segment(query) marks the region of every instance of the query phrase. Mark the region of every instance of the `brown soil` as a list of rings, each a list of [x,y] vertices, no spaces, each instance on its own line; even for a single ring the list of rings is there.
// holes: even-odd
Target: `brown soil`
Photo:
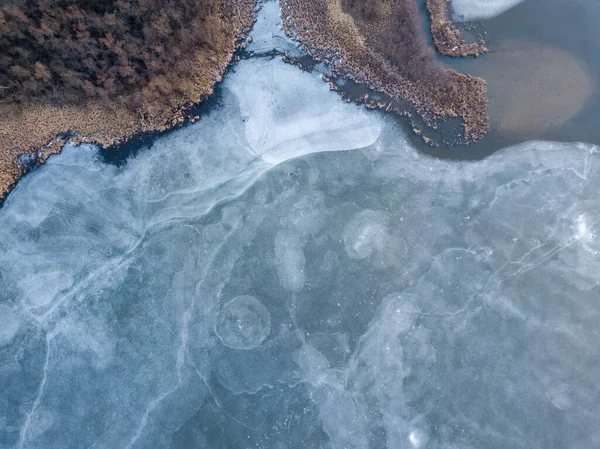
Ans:
[[[457,118],[463,122],[463,141],[467,142],[480,140],[486,133],[488,126],[486,84],[484,80],[436,65],[432,51],[428,48],[424,34],[420,27],[417,6],[415,0],[314,0],[310,2],[303,0],[282,0],[283,16],[289,18],[284,25],[289,35],[302,43],[305,50],[317,59],[328,62],[333,68],[335,77],[346,77],[385,95],[398,103],[409,103],[428,125],[436,129],[442,119]],[[389,109],[390,103],[377,105]]]
[[[442,54],[446,56],[455,57],[477,56],[486,53],[488,50],[482,38],[477,42],[466,42],[460,30],[456,27],[454,23],[448,16],[448,5],[452,0],[426,0],[426,6],[429,12],[431,21],[431,32],[435,47]]]

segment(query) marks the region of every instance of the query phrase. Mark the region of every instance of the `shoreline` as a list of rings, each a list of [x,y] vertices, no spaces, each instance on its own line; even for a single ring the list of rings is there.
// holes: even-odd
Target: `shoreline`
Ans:
[[[185,105],[173,114],[169,123],[160,126],[138,127],[121,134],[108,134],[104,128],[95,133],[84,133],[77,131],[70,131],[57,133],[47,141],[48,143],[33,149],[20,149],[17,155],[13,151],[13,169],[10,174],[12,182],[6,182],[6,176],[0,184],[0,208],[4,204],[10,192],[14,189],[21,178],[43,164],[51,155],[60,153],[65,144],[93,143],[99,145],[102,158],[108,163],[121,164],[142,148],[151,145],[157,138],[196,121],[206,112],[201,113],[218,103],[220,85],[226,74],[241,58],[254,57],[245,51],[248,34],[256,20],[262,1],[258,0],[253,8],[252,13],[235,43],[235,49],[219,76],[215,79],[210,91],[201,97],[200,101]],[[391,111],[402,117],[409,135],[411,129],[415,136],[411,136],[411,140],[418,140],[428,148],[437,147],[440,143],[453,146],[466,144],[470,141],[460,136],[460,128],[452,118],[458,115],[447,110],[445,117],[442,110],[433,111],[421,108],[418,101],[404,98],[385,86],[355,77],[352,73],[341,69],[334,63],[329,63],[334,76],[324,80],[329,83],[331,89],[337,91],[344,101],[353,101],[368,108]],[[319,52],[311,51],[307,42],[294,35],[293,39],[308,53],[306,57],[316,64],[323,61],[328,62]],[[471,82],[480,87],[481,81],[474,77],[446,69],[462,81]],[[487,130],[486,103],[480,103],[474,115],[485,115],[486,121],[481,125]],[[473,140],[479,140],[485,133],[481,128],[472,130]],[[288,35],[294,34],[293,27],[284,21],[284,28]],[[287,62],[302,66],[299,62],[288,58]],[[478,93],[480,100],[485,98],[485,90]],[[283,0],[281,5],[284,12],[287,3]],[[420,152],[424,150],[423,145],[417,145]]]
[[[213,91],[199,102],[188,106],[186,111],[181,111],[184,117],[171,126],[161,129],[138,131],[119,139],[115,139],[112,143],[102,143],[90,138],[82,138],[78,133],[70,132],[57,134],[50,143],[33,152],[26,152],[19,154],[18,158],[29,159],[28,164],[21,164],[19,175],[3,194],[0,189],[0,210],[11,193],[16,187],[21,179],[44,165],[48,158],[60,154],[65,145],[72,144],[76,146],[83,144],[90,144],[98,146],[100,156],[105,163],[120,166],[124,165],[130,157],[135,156],[139,151],[149,147],[160,138],[194,123],[219,104],[221,85],[228,71],[242,59],[238,49],[228,64],[228,68],[223,74],[221,78],[213,87]],[[43,157],[35,156],[41,153]]]
[[[450,4],[452,0],[426,0],[425,4],[426,8],[429,13],[430,23],[430,30],[434,45],[439,53],[444,56],[455,57],[476,57],[484,54],[488,52],[483,36],[480,35],[477,42],[468,42],[464,39],[462,31],[459,28],[451,19],[449,13]]]
[[[395,111],[386,111],[382,108],[371,106],[365,101],[364,94],[370,91],[368,87],[356,84],[356,88],[360,90],[361,95],[355,95],[345,86],[330,86],[340,97],[341,101],[352,102],[368,109],[378,109],[385,113],[390,113],[391,117],[405,130],[408,139],[417,151],[439,159],[458,160],[480,160],[490,155],[498,149],[485,154],[468,151],[466,155],[456,150],[469,147],[467,145],[458,143],[455,148],[448,150],[443,148],[439,145],[430,145],[424,137],[423,133],[414,130],[413,116],[409,112],[402,114]],[[137,133],[127,140],[108,146],[103,146],[93,142],[77,142],[81,143],[89,143],[99,146],[98,153],[104,163],[111,164],[119,167],[125,165],[130,158],[134,157],[141,151],[149,149],[155,141],[197,121],[195,120],[186,120],[170,128],[160,131],[150,131]],[[262,54],[254,55],[241,49],[236,52],[223,79],[214,86],[214,93],[201,102],[191,107],[192,115],[204,116],[220,105],[222,84],[230,69],[234,69],[239,62],[246,59],[273,57],[273,54]],[[19,181],[44,165],[45,161],[40,163],[35,162],[25,167],[22,175],[5,195],[0,197],[0,211]],[[292,61],[283,54],[277,53],[285,62],[295,65],[301,70],[311,71],[313,66],[320,62],[309,56],[303,56],[303,65],[298,61]],[[62,148],[58,151],[48,154],[47,158],[59,155]],[[65,135],[65,145],[72,143]],[[354,83],[350,80],[344,80],[345,83]],[[372,101],[374,97],[367,97]]]
[[[4,203],[8,195],[24,175],[45,162],[51,155],[59,153],[66,143],[93,143],[105,148],[115,148],[144,136],[168,131],[200,119],[195,110],[213,96],[215,87],[221,80],[231,65],[255,22],[258,9],[263,0],[242,0],[229,9],[227,18],[231,28],[224,32],[222,48],[210,51],[202,56],[203,48],[198,49],[196,54],[188,55],[197,67],[194,74],[181,82],[186,84],[183,96],[179,93],[170,98],[170,104],[164,104],[159,108],[155,107],[149,111],[133,110],[119,103],[109,108],[92,103],[84,106],[69,105],[53,106],[46,104],[31,104],[19,106],[8,104],[0,105],[5,118],[0,123],[0,204]],[[121,103],[129,97],[117,97]]]
[[[332,68],[332,78],[351,80],[391,99],[392,106],[385,105],[383,109],[405,114],[408,108],[394,106],[405,103],[419,115],[426,127],[436,130],[447,120],[457,119],[462,122],[462,138],[459,143],[477,142],[486,134],[489,126],[489,119],[487,115],[487,88],[485,80],[435,64],[433,51],[427,44],[426,36],[420,27],[417,4],[411,0],[402,0],[370,17],[364,18],[355,12],[356,17],[340,9],[340,0],[319,0],[308,7],[301,0],[282,0],[281,6],[287,19],[283,22],[286,34],[301,44],[301,48],[319,62],[325,62]],[[406,23],[406,29],[401,33],[397,33],[397,23]]]

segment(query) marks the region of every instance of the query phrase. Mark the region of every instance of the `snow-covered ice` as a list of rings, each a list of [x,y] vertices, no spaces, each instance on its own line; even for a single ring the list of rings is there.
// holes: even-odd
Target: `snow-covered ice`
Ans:
[[[257,16],[257,20],[252,30],[251,38],[247,44],[246,50],[256,55],[264,54],[272,52],[284,53],[290,56],[299,56],[303,54],[297,43],[290,39],[285,33],[281,19],[281,8],[278,1],[269,0],[264,2]]]
[[[454,13],[453,18],[459,21],[484,20],[498,16],[526,0],[452,0],[451,7]]]

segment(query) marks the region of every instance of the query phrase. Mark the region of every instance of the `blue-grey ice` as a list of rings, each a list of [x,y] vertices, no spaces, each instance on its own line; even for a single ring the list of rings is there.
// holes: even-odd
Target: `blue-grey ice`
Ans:
[[[299,56],[303,53],[299,48],[298,44],[289,38],[284,31],[281,17],[282,13],[280,5],[278,1],[269,0],[263,3],[257,15],[257,21],[253,27],[251,35],[247,42],[246,50],[255,55],[259,55],[269,53],[284,53],[290,56]]]
[[[595,146],[578,143],[529,142],[502,150],[480,162],[453,162],[427,157],[413,148],[394,118],[345,102],[315,74],[302,71],[267,53],[238,63],[224,81],[221,104],[194,124],[165,136],[120,167],[105,164],[94,146],[69,147],[23,179],[0,210],[0,448],[135,448],[510,449],[553,448],[586,449],[600,447],[600,198],[600,153]]]
[[[0,347],[5,346],[11,343],[18,332],[20,325],[18,317],[9,305],[0,302],[0,325],[1,323],[0,332]]]
[[[269,335],[271,328],[271,321],[270,314],[267,308],[254,297],[247,295],[241,295],[224,304],[219,314],[215,330],[216,334],[224,345],[232,349],[247,350],[251,349],[261,344]]]

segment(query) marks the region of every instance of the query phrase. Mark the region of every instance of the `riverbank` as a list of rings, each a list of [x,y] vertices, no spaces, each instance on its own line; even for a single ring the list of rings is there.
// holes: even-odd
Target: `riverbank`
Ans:
[[[283,0],[282,4],[285,28],[288,35],[302,44],[304,50],[318,60],[323,61],[332,67],[334,88],[343,91],[343,86],[336,85],[336,79],[349,79],[358,84],[385,95],[389,100],[374,104],[378,107],[403,114],[407,112],[407,108],[398,105],[409,104],[427,127],[437,130],[445,120],[456,119],[461,122],[460,143],[479,141],[486,133],[488,128],[486,83],[483,79],[460,73],[439,65],[435,59],[434,52],[427,44],[427,38],[420,26],[420,19],[417,4],[412,0],[402,0],[365,4],[344,4],[339,0],[317,0],[309,5],[301,0]]]
[[[476,42],[467,42],[463,36],[463,34],[450,18],[448,11],[449,3],[453,0],[426,0],[426,7],[430,15],[431,27],[431,33],[435,47],[439,53],[445,56],[456,57],[478,56],[486,53],[488,49],[485,45],[484,39],[480,36]]]
[[[384,109],[408,116],[411,128],[429,145],[435,140],[428,136],[446,128],[447,119],[454,119],[451,144],[479,141],[486,132],[488,125],[485,80],[438,66],[424,32],[418,25],[419,18],[416,3],[411,0],[384,1],[381,8],[362,10],[339,0],[308,2],[296,0],[282,2],[285,31],[307,51],[312,59],[329,63],[334,75],[328,80],[332,88],[344,93],[344,82],[378,94],[369,96],[363,92],[357,100],[365,103],[367,107]],[[153,85],[154,89],[168,96],[168,102],[144,108],[133,108],[124,101],[98,104],[57,106],[49,104],[18,105],[0,105],[3,113],[0,122],[0,198],[4,197],[29,169],[45,162],[50,155],[58,153],[68,141],[97,143],[104,148],[114,148],[136,143],[199,118],[198,106],[213,95],[215,86],[219,82],[230,65],[235,51],[243,45],[243,38],[254,24],[257,0],[245,0],[237,3],[234,9],[216,14],[228,25],[218,28],[225,34],[218,39],[221,44],[218,51],[198,58],[186,73],[186,79],[168,81],[167,85],[178,84],[184,86],[170,95],[170,86]],[[398,22],[405,25],[399,33],[396,27]]]
[[[213,22],[192,21],[185,17],[185,23],[190,29],[171,30],[170,33],[197,35],[202,32],[192,28],[203,27],[202,33],[210,33],[210,44],[194,48],[191,53],[181,54],[178,60],[181,67],[170,69],[167,65],[161,69],[165,74],[151,78],[147,84],[139,86],[137,90],[96,101],[85,97],[81,103],[56,105],[54,101],[23,102],[12,100],[6,92],[0,104],[0,198],[4,197],[29,168],[44,163],[49,156],[59,152],[67,141],[96,143],[106,148],[126,142],[137,135],[164,131],[173,127],[198,118],[194,113],[195,106],[213,94],[215,84],[219,82],[232,61],[233,56],[254,22],[256,0],[243,0],[235,2],[221,2],[217,9],[206,12]],[[160,29],[176,27],[172,19],[171,24],[152,24]],[[127,57],[122,48],[121,55]]]

